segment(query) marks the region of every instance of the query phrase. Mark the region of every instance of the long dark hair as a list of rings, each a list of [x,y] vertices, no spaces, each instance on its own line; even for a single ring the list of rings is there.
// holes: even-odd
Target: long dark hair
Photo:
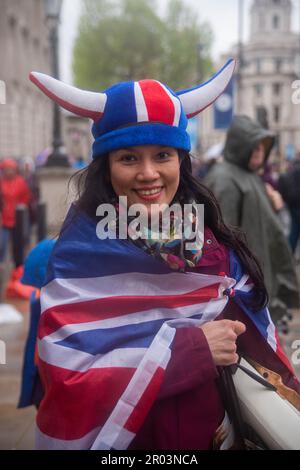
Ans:
[[[181,163],[180,172],[180,180],[179,185],[175,199],[181,201],[189,202],[192,198],[199,204],[204,204],[205,210],[205,225],[209,227],[212,231],[217,240],[235,251],[243,265],[245,270],[249,275],[254,285],[255,291],[255,299],[253,308],[258,310],[266,306],[268,299],[268,294],[265,285],[262,271],[259,263],[257,259],[247,246],[246,238],[243,232],[235,227],[227,226],[224,222],[218,202],[212,192],[195,178],[192,174],[191,160],[188,153],[179,149],[179,155]],[[109,162],[108,155],[104,155],[99,158],[93,160],[87,168],[78,172],[73,176],[77,189],[77,199],[74,204],[77,209],[85,213],[92,218],[96,218],[96,210],[99,205],[105,203],[111,203],[116,197],[109,178]]]

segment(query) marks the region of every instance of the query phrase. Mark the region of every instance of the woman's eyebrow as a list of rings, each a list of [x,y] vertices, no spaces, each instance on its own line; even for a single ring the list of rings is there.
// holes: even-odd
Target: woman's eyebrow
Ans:
[[[127,148],[122,148],[118,149],[117,153],[118,152],[123,152],[130,151],[135,152],[137,151],[133,148],[135,147],[125,147]]]

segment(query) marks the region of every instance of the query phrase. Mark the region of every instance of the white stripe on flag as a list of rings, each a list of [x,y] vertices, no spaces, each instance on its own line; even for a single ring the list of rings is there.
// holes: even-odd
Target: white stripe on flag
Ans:
[[[277,347],[276,334],[275,336],[276,329],[274,324],[271,318],[270,313],[268,308],[266,308],[267,317],[268,317],[269,324],[267,328],[267,340],[272,349],[276,352],[277,351]]]
[[[171,273],[159,275],[159,283],[157,274],[133,273],[125,273],[109,276],[86,278],[74,278],[68,279],[58,278],[48,283],[41,291],[41,304],[42,312],[54,306],[104,298],[109,297],[130,296],[145,296],[180,295],[215,284],[220,284],[219,292],[234,286],[235,280],[231,278],[227,277],[190,273]],[[118,285],[118,291],[114,288]]]
[[[176,329],[170,327],[166,322],[161,328],[148,349],[135,373],[115,408],[100,432],[91,449],[98,450],[112,448],[119,450],[126,449],[130,443],[125,440],[122,431],[129,417],[134,410],[136,405],[141,398],[153,377],[158,367],[166,368],[171,356],[170,346],[176,333]],[[127,436],[129,431],[125,430]],[[133,438],[132,433],[129,437]],[[122,447],[117,446],[122,445]]]
[[[249,275],[245,274],[241,277],[241,278],[236,284],[234,288],[236,289],[234,290],[244,290],[244,288],[248,279],[249,279]],[[253,284],[249,285],[252,287],[253,287]]]
[[[147,349],[145,348],[123,348],[115,349],[105,354],[101,354],[93,355],[77,349],[64,346],[46,341],[44,340],[38,340],[38,350],[40,359],[49,364],[55,366],[74,371],[85,372],[92,368],[122,367],[135,368],[139,365],[141,360]]]
[[[134,90],[135,100],[137,115],[137,121],[140,122],[145,122],[149,121],[149,118],[147,109],[142,91],[138,82],[134,82]]]
[[[96,437],[99,433],[102,427],[97,427],[81,438],[72,440],[65,440],[52,437],[45,434],[37,427],[35,434],[35,449],[38,450],[86,450],[90,448]]]
[[[103,320],[93,321],[74,324],[68,324],[60,328],[53,333],[52,333],[42,338],[53,342],[61,341],[71,335],[85,331],[90,331],[94,330],[116,328],[129,325],[138,324],[160,320],[165,320],[182,317],[184,318],[201,314],[206,318],[202,318],[204,322],[209,321],[215,316],[215,312],[226,305],[227,301],[227,297],[224,297],[218,300],[211,300],[205,303],[201,303],[173,308],[158,308],[135,312],[130,314],[117,316]]]
[[[83,324],[67,325],[55,332],[38,340],[38,349],[40,358],[47,363],[70,370],[84,372],[90,368],[111,367],[137,367],[146,349],[142,348],[126,348],[116,349],[104,355],[100,354],[96,355],[54,343],[63,340],[76,332],[92,330],[95,325],[102,322],[98,322],[88,322]],[[226,305],[229,298],[225,297],[218,300],[212,300],[208,303],[195,305],[173,309],[165,309],[149,310],[144,317],[145,322],[152,318],[159,317],[172,322],[176,321],[179,326],[181,320],[184,327],[188,317],[202,313],[201,319],[194,320],[198,326],[214,319],[219,315]],[[115,327],[118,327],[118,319],[113,319]],[[130,324],[130,315],[126,315],[129,326]],[[138,312],[134,315],[138,316]]]

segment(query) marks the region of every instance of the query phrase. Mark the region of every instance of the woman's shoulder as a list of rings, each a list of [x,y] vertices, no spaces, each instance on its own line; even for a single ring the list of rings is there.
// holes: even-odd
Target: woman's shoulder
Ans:
[[[202,256],[199,263],[197,267],[198,270],[207,274],[215,274],[217,275],[221,273],[223,274],[229,275],[230,264],[229,259],[229,250],[222,242],[218,241],[213,231],[207,226],[205,226],[204,231],[204,239],[203,243]]]

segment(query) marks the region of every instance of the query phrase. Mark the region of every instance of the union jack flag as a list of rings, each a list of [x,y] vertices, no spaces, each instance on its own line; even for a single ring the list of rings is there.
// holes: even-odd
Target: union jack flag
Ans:
[[[96,224],[84,215],[75,215],[72,208],[53,252],[46,282],[41,294],[42,311],[38,336],[39,368],[45,391],[37,416],[37,449],[126,449],[135,437],[156,397],[172,352],[172,342],[177,328],[201,324],[216,319],[226,306],[230,289],[235,288],[235,298],[272,348],[280,355],[274,326],[266,309],[255,316],[248,307],[252,286],[236,258],[232,255],[231,265],[234,276],[230,277],[174,272],[169,267],[126,240],[99,240],[96,235]],[[288,362],[282,353],[282,361]]]

